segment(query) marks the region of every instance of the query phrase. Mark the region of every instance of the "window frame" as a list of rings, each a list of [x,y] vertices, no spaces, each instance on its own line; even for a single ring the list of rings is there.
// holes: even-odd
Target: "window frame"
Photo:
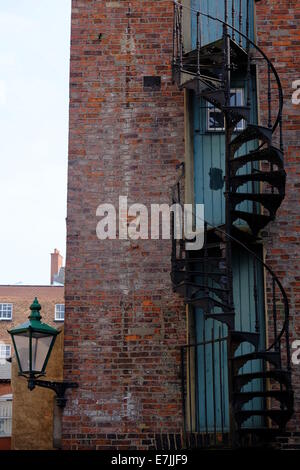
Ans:
[[[13,316],[13,304],[11,303],[4,302],[0,302],[0,321],[11,321]],[[3,314],[3,306],[10,306],[10,317],[4,317]],[[7,314],[7,309],[6,312]]]
[[[222,111],[211,103],[209,101],[207,106],[206,121],[206,129],[208,133],[212,133],[217,132],[215,133],[225,132],[225,116],[224,119],[224,126],[223,128],[219,127],[210,127],[210,116],[211,112],[218,113],[222,114]],[[231,88],[230,94],[234,93],[237,97],[237,92],[241,92],[241,104],[236,106],[245,106],[245,92],[244,88],[240,87],[233,87],[235,88]],[[234,130],[234,132],[240,132],[244,130],[245,128],[245,120],[241,119],[237,125]]]
[[[0,359],[6,359],[10,357],[11,357],[11,346],[10,344],[2,343],[0,345]],[[9,348],[9,354],[7,355],[2,355],[2,352],[4,349]]]
[[[1,395],[0,397],[0,436],[1,438],[6,437],[11,437],[12,433],[12,395],[8,394],[10,395]]]
[[[54,320],[58,322],[64,322],[65,312],[65,304],[63,303],[59,303],[61,304],[55,304],[55,311]],[[58,307],[59,307],[62,306],[64,307],[63,318],[57,316],[58,312],[57,306]]]

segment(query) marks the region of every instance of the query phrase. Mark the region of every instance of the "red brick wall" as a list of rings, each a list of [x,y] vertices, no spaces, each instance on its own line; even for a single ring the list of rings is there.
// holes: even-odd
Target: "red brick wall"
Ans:
[[[257,23],[258,43],[273,62],[280,76],[282,82],[284,94],[284,110],[283,114],[285,155],[285,168],[287,172],[287,181],[286,198],[278,213],[276,221],[269,226],[269,236],[266,241],[267,255],[267,263],[271,265],[279,276],[289,296],[291,315],[290,327],[291,331],[291,340],[300,339],[300,322],[299,317],[300,297],[299,256],[300,210],[300,185],[299,181],[300,169],[299,165],[300,151],[299,139],[300,107],[292,104],[292,82],[300,78],[300,38],[299,29],[300,9],[299,0],[265,0],[257,3]],[[290,429],[297,430],[300,420],[300,366],[293,366],[293,380],[295,392],[295,403],[296,411],[293,421],[289,424]],[[266,115],[266,99],[267,87],[266,75],[260,74],[260,83],[262,113]]]
[[[182,427],[180,381],[180,345],[185,343],[185,310],[181,301],[171,292],[170,267],[171,245],[169,241],[99,241],[96,236],[96,208],[101,203],[112,203],[117,206],[119,195],[129,196],[129,203],[170,203],[170,186],[176,181],[176,165],[184,157],[183,96],[171,82],[172,28],[172,5],[171,1],[110,1],[72,0],[72,33],[71,56],[69,169],[67,239],[65,350],[64,372],[67,379],[78,381],[79,389],[71,392],[63,420],[63,440],[65,449],[104,448],[148,448],[153,445],[155,433],[179,433]],[[143,89],[143,76],[161,76],[161,91],[151,91]]]
[[[11,437],[0,437],[0,451],[3,450],[11,450]]]
[[[0,379],[0,396],[2,395],[6,395],[12,393],[11,384],[10,382],[2,381]]]

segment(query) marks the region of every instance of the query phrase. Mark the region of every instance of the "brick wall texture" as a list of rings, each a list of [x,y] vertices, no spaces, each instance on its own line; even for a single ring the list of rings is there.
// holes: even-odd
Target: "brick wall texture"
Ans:
[[[180,345],[185,343],[185,310],[181,301],[173,294],[170,279],[171,241],[154,241],[98,240],[96,236],[96,209],[100,203],[113,203],[117,208],[119,195],[128,196],[128,203],[170,203],[170,188],[176,181],[176,165],[184,158],[183,94],[172,84],[171,73],[172,35],[172,3],[168,1],[109,1],[73,0],[72,5],[72,23],[70,89],[70,126],[67,237],[66,306],[68,318],[65,323],[65,378],[79,382],[79,389],[69,393],[71,398],[64,413],[63,432],[65,449],[146,448],[153,446],[155,433],[161,432],[180,433],[182,424],[180,383]],[[143,76],[161,76],[161,90],[143,89]]]
[[[0,396],[8,394],[12,393],[11,392],[11,386],[10,381],[8,382],[9,381],[3,382],[5,381],[0,381]]]
[[[101,203],[118,204],[119,195],[128,196],[129,203],[169,203],[170,188],[176,179],[176,166],[184,157],[184,118],[183,93],[178,91],[171,78],[172,20],[172,2],[156,0],[120,1],[72,0],[71,66],[70,75],[70,128],[67,239],[66,307],[64,365],[65,378],[79,382],[79,389],[68,393],[69,398],[63,420],[63,445],[65,449],[150,448],[155,445],[155,437],[158,433],[175,442],[179,442],[182,428],[180,381],[180,345],[185,343],[185,310],[181,301],[171,290],[170,275],[170,241],[99,241],[96,236],[96,208]],[[279,274],[289,294],[291,305],[291,338],[299,336],[300,324],[296,317],[300,301],[299,252],[298,236],[300,227],[298,167],[299,147],[296,134],[299,123],[299,109],[291,103],[292,81],[300,78],[299,63],[299,30],[299,2],[271,0],[257,2],[257,28],[259,44],[273,60],[283,82],[285,99],[284,128],[286,139],[286,166],[288,174],[287,198],[279,212],[277,221],[270,228],[266,245],[267,260]],[[161,76],[161,90],[143,89],[143,76]],[[297,413],[291,427],[295,429],[299,413],[300,382],[299,369],[294,369]],[[266,93],[265,76],[260,74],[261,95]],[[262,99],[261,108],[265,114],[265,105]]]

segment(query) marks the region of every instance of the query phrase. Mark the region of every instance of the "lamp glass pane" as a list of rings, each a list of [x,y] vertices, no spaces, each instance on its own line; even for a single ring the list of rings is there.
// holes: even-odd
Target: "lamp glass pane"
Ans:
[[[21,335],[14,335],[14,339],[17,351],[17,353],[19,357],[20,364],[22,371],[23,372],[27,372],[30,370],[29,353],[29,336]]]
[[[32,371],[38,372],[42,371],[44,363],[46,359],[53,337],[54,336],[45,336],[33,334],[35,335],[32,338]]]

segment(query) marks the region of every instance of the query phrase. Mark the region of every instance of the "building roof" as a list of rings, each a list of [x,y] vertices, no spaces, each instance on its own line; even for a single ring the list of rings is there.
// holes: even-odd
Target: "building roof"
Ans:
[[[61,286],[54,286],[51,284],[46,285],[48,284],[43,285],[39,284],[0,284],[0,288],[20,288],[18,289],[27,288],[49,288],[53,289],[55,287],[63,287]]]
[[[11,380],[11,363],[10,363],[5,360],[1,361],[0,362],[0,381],[6,381]]]
[[[57,295],[62,296],[64,295],[64,285],[0,285],[0,298],[6,297],[10,297],[23,298],[25,299],[37,296],[39,297],[44,295],[48,297],[49,296],[55,298]]]

